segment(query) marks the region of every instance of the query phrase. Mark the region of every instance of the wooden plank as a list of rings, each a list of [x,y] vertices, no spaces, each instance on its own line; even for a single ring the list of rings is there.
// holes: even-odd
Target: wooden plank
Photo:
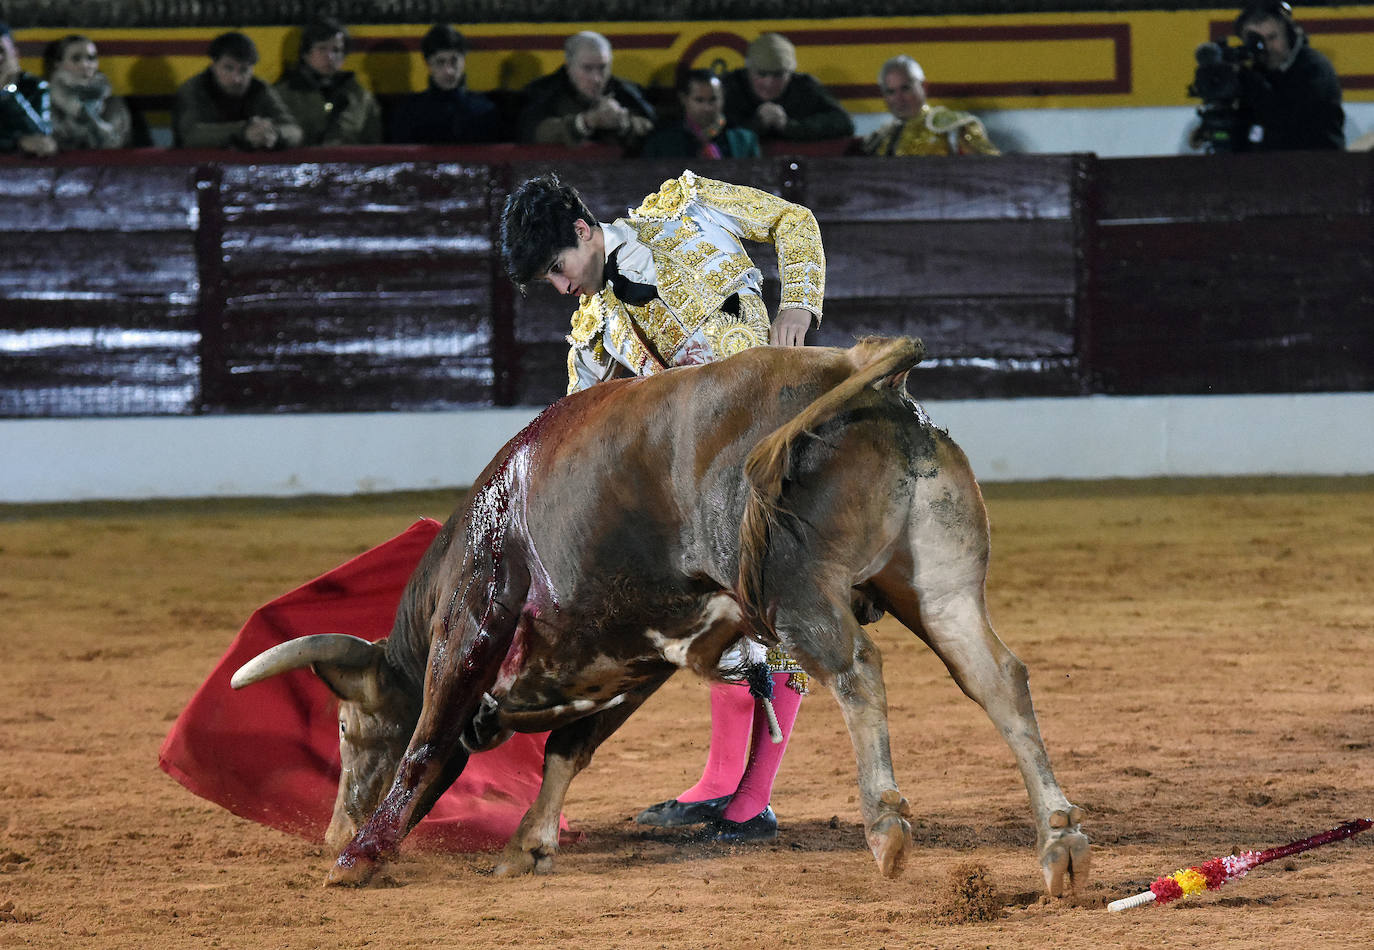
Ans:
[[[1045,219],[1066,221],[1071,215],[1072,156],[1004,156],[999,158],[965,157],[837,158],[811,161],[806,178],[805,200],[824,230],[828,244],[832,225],[845,222],[946,221]]]
[[[1065,297],[1033,298],[939,298],[848,300],[829,303],[820,330],[807,338],[810,343],[845,347],[864,335],[921,337],[931,358],[991,357],[1029,360],[1039,358],[1072,356],[1076,350],[1073,299]]]
[[[1071,295],[1077,286],[1072,225],[1068,220],[1025,220],[1021,221],[980,221],[841,223],[826,228],[827,299],[900,296],[1000,296]]]
[[[334,298],[328,301],[306,295],[299,299],[274,295],[227,302],[224,332],[220,341],[221,363],[205,367],[207,393],[221,393],[208,407],[217,411],[272,411],[276,405],[291,407],[288,411],[362,411],[435,409],[463,405],[491,405],[493,372],[488,310],[475,300],[461,307],[450,294],[435,293],[379,302],[370,297]]]
[[[1103,225],[1116,221],[1244,221],[1278,216],[1369,215],[1371,211],[1371,164],[1365,154],[1306,151],[1180,157],[1102,160],[1096,166],[1100,187],[1099,215]]]
[[[52,233],[77,231],[126,235],[144,231],[191,232],[195,226],[194,166],[138,167],[95,164],[87,166],[48,167],[34,166],[5,167],[0,175],[0,231],[7,235],[7,252],[20,242],[16,235],[42,233],[44,241],[52,239]]]
[[[234,220],[295,214],[305,220],[335,216],[414,213],[417,209],[460,217],[485,215],[490,168],[483,164],[408,162],[374,164],[337,162],[320,164],[223,166],[222,194],[227,216]]]
[[[1338,340],[1322,339],[1276,341],[1271,345],[1224,340],[1198,343],[1156,339],[1137,342],[1127,347],[1105,347],[1095,365],[1099,391],[1110,394],[1190,394],[1367,391],[1374,389],[1374,332],[1364,328]]]
[[[116,309],[122,299],[162,298],[185,303],[193,296],[196,284],[196,265],[192,243],[193,235],[190,231],[133,230],[125,232],[73,230],[44,233],[40,240],[7,233],[3,258],[0,262],[0,302],[7,298],[36,297],[55,302],[68,297],[87,301],[93,296],[108,298]],[[5,320],[6,305],[0,309],[0,324]],[[111,322],[118,323],[120,319],[112,313]]]
[[[1368,240],[1369,219],[1349,215],[1318,218],[1284,216],[1246,222],[1183,222],[1105,227],[1098,232],[1099,266],[1094,291],[1095,306],[1104,317],[1095,325],[1100,344],[1163,337],[1194,340],[1263,338],[1334,329],[1352,321],[1365,323],[1374,308],[1374,245]]]

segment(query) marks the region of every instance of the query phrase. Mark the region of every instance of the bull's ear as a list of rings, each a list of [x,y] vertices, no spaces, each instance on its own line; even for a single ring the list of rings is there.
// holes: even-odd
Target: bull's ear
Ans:
[[[317,662],[311,665],[311,669],[340,700],[356,703],[366,709],[376,709],[384,692],[384,676],[385,654],[383,650],[377,649],[372,664],[364,667]]]

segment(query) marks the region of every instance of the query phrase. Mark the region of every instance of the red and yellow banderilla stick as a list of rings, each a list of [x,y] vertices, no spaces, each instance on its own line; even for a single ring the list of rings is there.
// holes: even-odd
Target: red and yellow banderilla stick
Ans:
[[[1374,826],[1374,819],[1360,818],[1342,824],[1332,829],[1292,843],[1258,852],[1250,851],[1214,859],[1154,880],[1148,891],[1109,903],[1108,911],[1120,911],[1151,903],[1160,905],[1210,889],[1215,890],[1232,880],[1242,877],[1256,866],[1350,837]]]

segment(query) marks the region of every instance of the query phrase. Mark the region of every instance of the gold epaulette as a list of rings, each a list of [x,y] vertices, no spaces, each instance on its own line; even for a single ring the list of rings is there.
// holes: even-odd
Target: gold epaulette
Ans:
[[[633,218],[671,218],[679,215],[684,207],[693,198],[695,173],[686,170],[681,176],[664,182],[657,193],[648,196],[639,207],[630,212]]]
[[[604,313],[602,304],[597,295],[587,295],[582,298],[579,306],[571,318],[571,331],[567,338],[569,343],[578,348],[584,348],[599,336],[604,326]]]
[[[969,113],[955,110],[942,106],[932,106],[926,118],[926,125],[933,133],[944,134],[967,125],[975,121],[975,117]]]

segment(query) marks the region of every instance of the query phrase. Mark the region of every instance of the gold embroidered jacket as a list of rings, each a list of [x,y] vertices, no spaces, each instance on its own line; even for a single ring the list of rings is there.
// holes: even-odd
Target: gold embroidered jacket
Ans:
[[[745,252],[742,239],[772,244],[778,257],[782,288],[779,308],[801,308],[821,317],[825,274],[824,257],[817,223],[808,209],[754,188],[707,179],[688,171],[668,182],[624,218],[602,225],[607,256],[618,250],[618,269],[629,280],[658,287],[658,297],[641,307],[620,301],[609,283],[598,293],[581,297],[569,337],[569,393],[608,379],[619,364],[637,375],[647,375],[667,367],[708,362],[768,342],[769,315],[761,296],[762,274]]]
[[[862,148],[865,154],[883,156],[939,156],[976,154],[999,155],[1000,151],[991,142],[981,121],[971,114],[927,103],[923,106],[920,114],[907,121],[893,119],[866,137]]]

